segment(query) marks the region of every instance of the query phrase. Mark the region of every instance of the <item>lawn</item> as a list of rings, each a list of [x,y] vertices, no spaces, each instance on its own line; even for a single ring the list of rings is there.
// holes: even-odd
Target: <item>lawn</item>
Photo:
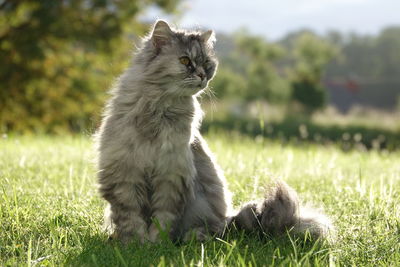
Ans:
[[[101,230],[104,203],[97,192],[91,139],[87,137],[9,137],[0,140],[0,188],[1,192],[0,209],[0,266],[64,266],[184,266],[259,266],[266,265],[303,266],[352,265],[357,266],[400,265],[400,152],[359,151],[353,150],[345,152],[336,146],[300,145],[284,145],[259,138],[252,139],[238,135],[214,134],[206,137],[220,164],[225,171],[236,207],[242,202],[262,196],[267,183],[277,178],[283,179],[296,189],[304,202],[311,202],[324,209],[334,222],[338,234],[334,242],[310,242],[302,238],[246,236],[242,233],[234,234],[223,240],[217,239],[202,243],[194,241],[178,246],[166,241],[156,245],[133,243],[124,248],[115,242],[108,242],[107,237]]]

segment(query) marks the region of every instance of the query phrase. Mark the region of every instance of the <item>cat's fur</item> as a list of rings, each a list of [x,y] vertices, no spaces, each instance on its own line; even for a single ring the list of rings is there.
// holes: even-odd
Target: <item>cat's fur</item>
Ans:
[[[130,66],[120,78],[112,91],[113,96],[108,103],[100,129],[97,134],[98,152],[98,176],[101,194],[109,203],[106,213],[106,226],[112,236],[127,243],[134,236],[143,241],[158,241],[160,229],[167,231],[172,239],[177,240],[187,239],[193,234],[202,239],[214,234],[222,234],[227,227],[235,225],[240,229],[261,231],[274,233],[293,228],[298,231],[309,230],[319,236],[326,233],[330,225],[317,217],[303,218],[299,212],[297,194],[283,182],[277,184],[262,202],[246,204],[236,215],[232,212],[230,194],[227,189],[224,176],[198,130],[202,112],[196,97],[208,84],[215,74],[217,63],[213,50],[214,35],[212,31],[201,33],[172,30],[166,22],[157,20],[150,35],[144,39]],[[191,63],[186,65],[186,59]]]

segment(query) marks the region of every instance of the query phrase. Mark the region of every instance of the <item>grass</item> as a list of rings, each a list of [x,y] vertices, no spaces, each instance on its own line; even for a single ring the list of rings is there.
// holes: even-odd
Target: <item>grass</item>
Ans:
[[[334,146],[300,145],[283,145],[260,138],[252,139],[248,137],[213,133],[207,136],[210,145],[224,170],[234,195],[234,206],[251,199],[261,197],[269,181],[280,177],[297,190],[304,201],[319,204],[334,220],[337,231],[336,243],[313,243],[301,238],[295,239],[286,236],[277,238],[246,236],[242,233],[234,234],[223,240],[218,239],[203,243],[193,241],[178,247],[167,241],[156,245],[131,243],[127,248],[108,241],[101,229],[102,215],[104,203],[97,194],[96,187],[95,170],[91,161],[93,157],[91,140],[85,137],[16,137],[0,139],[0,266],[150,266],[191,266],[260,266],[264,265],[303,266],[351,265],[356,266],[398,266],[400,262],[400,163],[400,152],[375,151],[365,152],[353,150],[346,152]]]
[[[287,143],[311,143],[324,145],[334,143],[338,145],[344,150],[350,150],[354,148],[361,150],[387,150],[391,151],[400,149],[400,111],[385,112],[368,108],[354,108],[347,114],[341,114],[332,107],[328,107],[321,111],[308,115],[294,108],[290,109],[284,106],[269,105],[260,101],[245,103],[230,102],[225,100],[214,104],[209,102],[205,104],[206,115],[201,128],[207,132],[215,130],[236,131],[253,137],[261,136]]]

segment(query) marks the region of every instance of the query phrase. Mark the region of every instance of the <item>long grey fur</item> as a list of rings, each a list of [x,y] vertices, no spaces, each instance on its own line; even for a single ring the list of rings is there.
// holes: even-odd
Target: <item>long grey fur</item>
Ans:
[[[112,237],[127,243],[134,237],[143,242],[147,241],[156,242],[160,239],[160,231],[166,231],[173,240],[186,240],[194,236],[199,239],[205,239],[213,235],[222,235],[227,228],[231,228],[274,233],[280,233],[293,228],[296,232],[308,231],[319,237],[329,232],[331,225],[326,217],[318,213],[303,217],[295,191],[282,182],[275,184],[263,200],[247,204],[236,213],[231,206],[231,195],[227,188],[225,177],[208,147],[198,130],[203,113],[197,100],[198,95],[205,89],[217,70],[217,60],[214,55],[213,44],[215,40],[213,31],[191,32],[173,29],[164,21],[159,20],[154,25],[150,34],[144,38],[130,66],[119,79],[112,90],[112,96],[106,106],[100,129],[96,134],[99,191],[108,204],[105,215],[105,226]]]

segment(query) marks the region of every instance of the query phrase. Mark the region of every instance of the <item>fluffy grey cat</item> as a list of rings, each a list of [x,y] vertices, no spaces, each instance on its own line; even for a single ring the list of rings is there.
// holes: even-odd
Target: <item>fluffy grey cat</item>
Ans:
[[[278,233],[291,229],[295,232],[309,231],[316,236],[326,235],[330,227],[329,220],[323,215],[316,213],[310,216],[304,216],[300,211],[296,194],[292,189],[282,182],[277,183],[270,191],[263,200],[246,204],[237,213],[231,209],[231,199],[223,174],[198,130],[202,113],[197,97],[207,86],[217,70],[217,61],[214,55],[213,46],[215,40],[213,31],[199,32],[190,32],[172,29],[165,21],[158,20],[155,24],[150,35],[144,38],[141,46],[135,55],[131,65],[119,79],[112,92],[113,96],[108,103],[100,129],[97,134],[98,152],[98,176],[101,194],[109,204],[106,211],[106,226],[113,238],[119,239],[125,243],[135,237],[142,241],[157,242],[160,238],[160,231],[166,232],[174,240],[185,240],[193,236],[203,239],[213,235],[221,235],[228,228]]]

